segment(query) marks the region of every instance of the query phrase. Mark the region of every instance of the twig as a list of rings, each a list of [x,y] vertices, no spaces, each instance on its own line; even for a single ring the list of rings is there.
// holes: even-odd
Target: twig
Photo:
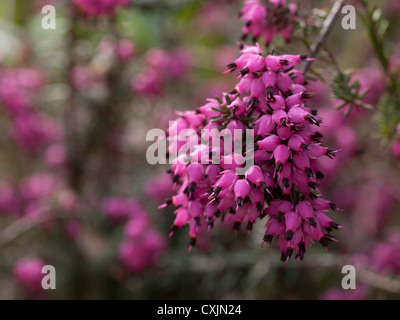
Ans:
[[[315,58],[317,55],[321,47],[324,43],[338,18],[342,8],[346,0],[337,0],[333,6],[331,11],[325,21],[323,25],[322,29],[315,42],[311,47],[311,49],[308,55],[308,58]],[[312,60],[308,60],[303,66],[302,70],[305,74],[308,71],[312,63]]]
[[[3,232],[0,238],[0,248],[5,247],[14,241],[21,236],[36,228],[37,227],[47,223],[52,222],[56,220],[62,220],[66,217],[47,215],[34,220],[29,217],[20,219],[15,222],[6,228]]]

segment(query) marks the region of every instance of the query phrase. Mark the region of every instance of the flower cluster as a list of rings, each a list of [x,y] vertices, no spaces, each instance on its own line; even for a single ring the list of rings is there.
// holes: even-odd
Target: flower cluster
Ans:
[[[112,16],[115,14],[118,7],[125,7],[129,6],[130,2],[129,0],[73,0],[75,5],[80,9],[85,16],[90,17],[98,17],[104,15],[108,16]]]
[[[241,19],[244,23],[242,31],[242,40],[244,40],[250,35],[252,36],[255,43],[261,36],[268,47],[273,40],[279,33],[285,41],[290,42],[294,25],[297,20],[297,5],[293,3],[286,4],[286,0],[268,0],[266,5],[263,4],[261,0],[246,0],[243,8],[240,14]]]
[[[170,79],[177,80],[184,80],[190,68],[190,55],[185,49],[178,49],[172,52],[168,52],[162,49],[156,48],[152,48],[146,54],[146,67],[142,72],[134,76],[131,83],[132,88],[134,92],[143,96],[150,96],[159,95],[165,85]]]
[[[48,117],[34,109],[35,94],[42,87],[43,83],[42,76],[37,71],[30,69],[3,69],[0,73],[0,104],[9,116],[12,123],[10,133],[15,142],[25,151],[29,153],[36,153],[42,148],[48,144],[60,138],[61,133],[58,124]]]
[[[107,217],[114,222],[121,221],[125,222],[124,232],[125,238],[119,246],[119,258],[128,271],[135,274],[142,272],[147,268],[155,264],[161,252],[166,249],[166,244],[164,239],[155,228],[150,218],[148,213],[144,211],[141,205],[137,200],[115,197],[106,200],[103,204],[103,209]]]
[[[308,109],[305,102],[312,95],[304,86],[304,75],[293,68],[307,58],[297,55],[264,55],[258,46],[243,46],[241,57],[228,66],[230,72],[239,71],[238,83],[234,90],[221,98],[210,99],[207,104],[194,111],[186,111],[169,127],[169,155],[174,154],[188,142],[178,138],[185,129],[190,129],[196,132],[207,130],[220,130],[233,136],[240,141],[244,140],[244,134],[236,138],[233,131],[251,129],[255,143],[251,145],[246,145],[243,151],[226,154],[223,144],[216,143],[211,146],[199,138],[198,145],[179,156],[175,164],[171,166],[170,174],[177,190],[176,194],[161,207],[172,205],[177,207],[175,220],[171,231],[171,235],[180,227],[188,224],[192,247],[200,233],[206,227],[211,228],[220,216],[227,222],[232,222],[234,229],[238,231],[243,222],[247,222],[246,229],[250,232],[256,220],[268,216],[264,241],[270,243],[277,237],[283,259],[286,263],[295,252],[297,258],[303,259],[307,246],[318,240],[325,248],[329,241],[335,241],[330,232],[340,227],[325,214],[330,210],[336,209],[334,204],[319,197],[319,182],[324,176],[319,167],[318,160],[323,157],[333,158],[336,152],[321,145],[322,135],[317,129],[323,121],[317,117],[317,111]],[[237,169],[241,168],[254,150],[253,164],[244,173],[237,174]],[[200,158],[206,154],[212,158],[209,163]],[[213,138],[214,132],[210,134],[210,143]]]

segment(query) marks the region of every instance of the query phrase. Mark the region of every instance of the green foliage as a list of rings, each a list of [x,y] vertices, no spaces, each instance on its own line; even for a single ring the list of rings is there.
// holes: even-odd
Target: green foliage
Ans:
[[[354,107],[360,107],[371,110],[373,109],[373,106],[367,104],[362,101],[365,97],[368,92],[368,90],[361,92],[360,91],[361,84],[360,84],[359,80],[352,81],[352,73],[337,72],[332,81],[332,88],[334,96],[344,102],[336,109],[341,109],[347,106],[348,108],[345,113],[346,117],[350,114]]]

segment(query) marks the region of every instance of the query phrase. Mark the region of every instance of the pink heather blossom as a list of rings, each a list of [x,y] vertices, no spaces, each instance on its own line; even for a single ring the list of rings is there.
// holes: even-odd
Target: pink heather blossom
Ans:
[[[144,189],[146,196],[155,202],[160,203],[164,201],[168,198],[172,196],[173,191],[172,189],[173,185],[170,178],[168,174],[162,173],[155,176],[148,180],[145,184]]]
[[[19,197],[17,190],[14,188],[9,184],[5,182],[1,182],[0,185],[0,214],[3,215],[13,215],[18,213],[20,204],[19,203],[20,198]]]
[[[378,243],[373,249],[370,258],[370,264],[375,270],[380,272],[395,273],[397,274],[400,273],[400,234],[399,230],[395,229],[390,232],[388,239],[384,242]]]
[[[356,290],[345,290],[341,288],[338,288],[332,289],[326,292],[321,298],[321,300],[367,300],[367,297],[369,289],[367,285],[361,284],[357,284],[357,286]]]
[[[143,212],[142,214],[138,214],[126,223],[124,231],[125,238],[119,247],[119,257],[122,263],[127,269],[130,272],[135,274],[142,272],[147,268],[157,263],[160,253],[166,249],[166,244],[164,238],[155,230],[151,220],[147,213]]]
[[[244,154],[224,155],[222,143],[219,151],[221,163],[205,164],[185,162],[186,158],[199,160],[200,151],[207,155],[212,151],[209,145],[203,144],[179,158],[169,171],[174,185],[175,195],[161,207],[172,205],[179,208],[175,211],[176,216],[170,235],[185,225],[189,225],[190,248],[195,245],[198,237],[206,229],[211,229],[221,216],[225,216],[225,223],[231,226],[237,231],[243,223],[247,222],[246,231],[250,232],[254,223],[263,217],[268,216],[264,241],[270,243],[275,237],[282,252],[282,261],[287,262],[293,254],[299,259],[303,259],[307,247],[317,241],[326,248],[329,241],[336,241],[330,233],[340,227],[325,214],[331,210],[336,210],[336,205],[321,198],[319,189],[320,181],[324,176],[318,164],[320,158],[334,158],[336,152],[321,145],[323,135],[317,130],[323,121],[315,111],[308,108],[305,103],[311,96],[303,85],[294,82],[293,77],[298,78],[298,73],[293,73],[292,69],[305,59],[301,56],[289,55],[281,56],[263,55],[260,46],[243,46],[241,56],[228,66],[230,72],[239,71],[238,83],[233,91],[222,96],[220,100],[210,99],[195,112],[186,110],[170,127],[168,132],[169,148],[171,154],[182,146],[177,137],[182,130],[191,129],[198,133],[203,129],[212,129],[224,126],[228,132],[235,128],[254,128],[254,137],[255,145],[246,147],[254,150],[254,166],[249,169],[244,176],[238,176],[235,170],[243,166]],[[220,108],[225,108],[229,113],[226,119],[221,116]]]
[[[20,194],[22,199],[26,202],[31,201],[35,201],[50,195],[53,192],[56,185],[56,182],[54,178],[51,174],[43,173],[39,173],[27,178],[21,182],[20,187]]]
[[[135,50],[136,52],[135,46],[133,42],[127,39],[122,39],[118,42],[117,47],[117,54],[119,58],[122,62],[128,62],[135,54]]]
[[[152,48],[146,53],[145,58],[147,65],[141,72],[133,77],[131,84],[132,90],[137,94],[148,97],[156,96],[160,95],[165,85],[172,79],[182,81],[186,79],[191,66],[191,54],[186,49],[180,48],[170,52],[160,48]]]
[[[125,221],[133,216],[142,212],[142,205],[138,200],[134,199],[129,199],[117,197],[113,197],[103,201],[102,208],[104,212],[106,217],[110,220],[114,222],[118,222]]]
[[[360,82],[360,86],[359,93],[362,93],[368,90],[368,92],[363,100],[363,102],[374,106],[378,103],[381,96],[385,90],[385,86],[380,69],[377,67],[371,67],[367,68],[364,68],[354,74],[354,79],[358,79]]]
[[[15,280],[18,284],[22,285],[25,290],[29,293],[37,293],[43,290],[41,283],[43,278],[42,269],[46,264],[42,259],[36,258],[24,258],[17,261],[14,267],[13,273]]]
[[[6,69],[0,71],[0,104],[9,116],[11,121],[10,128],[10,135],[18,145],[21,148],[26,152],[31,154],[35,154],[48,144],[61,138],[62,134],[62,130],[58,123],[53,119],[42,114],[35,110],[34,105],[36,94],[43,84],[43,79],[40,73],[31,69]]]
[[[400,139],[398,140],[396,140],[392,143],[391,148],[393,154],[398,158],[400,158]]]
[[[286,0],[280,1],[275,1],[269,0],[266,5],[260,0],[246,0],[243,8],[241,12],[241,19],[244,23],[242,31],[243,35],[241,39],[245,40],[250,34],[255,42],[259,38],[263,38],[267,46],[272,42],[277,34],[280,34],[283,39],[287,42],[291,40],[293,28],[297,18],[297,5],[293,3],[286,4]]]
[[[66,160],[66,150],[64,145],[59,143],[51,145],[45,150],[44,155],[44,160],[49,166],[54,167],[60,167],[64,165]]]
[[[129,6],[130,2],[129,0],[73,0],[74,4],[80,9],[85,16],[90,17],[98,17],[103,15],[112,16],[115,14],[118,7],[125,7]]]
[[[147,68],[139,74],[135,76],[132,80],[131,85],[134,92],[141,95],[146,96],[155,96],[160,94],[162,89],[163,84],[163,80],[162,75],[153,68]]]

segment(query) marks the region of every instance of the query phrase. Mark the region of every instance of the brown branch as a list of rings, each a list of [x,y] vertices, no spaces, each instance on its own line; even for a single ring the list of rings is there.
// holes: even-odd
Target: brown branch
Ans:
[[[329,14],[324,23],[321,31],[316,40],[311,47],[311,49],[308,55],[308,58],[315,58],[317,55],[320,49],[325,42],[332,29],[338,18],[342,8],[346,0],[337,0],[333,6]],[[312,64],[312,60],[308,60],[303,66],[302,71],[306,74]]]

